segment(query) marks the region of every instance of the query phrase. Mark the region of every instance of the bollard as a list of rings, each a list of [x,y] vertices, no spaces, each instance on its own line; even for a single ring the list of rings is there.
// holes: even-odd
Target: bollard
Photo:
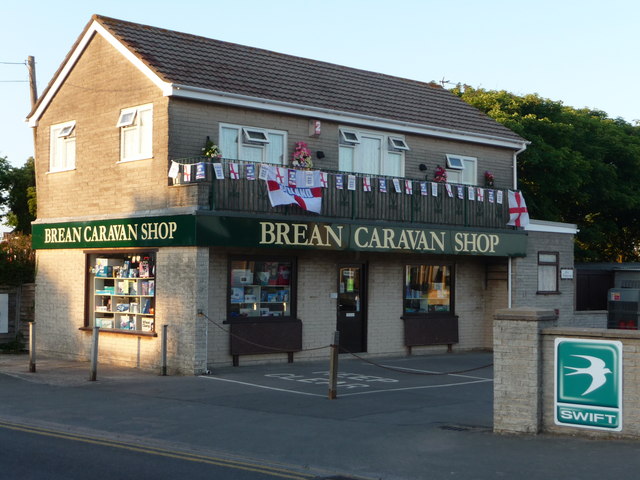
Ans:
[[[329,383],[329,387],[328,398],[331,400],[337,398],[337,384],[338,364],[339,342],[339,333],[337,330],[334,334],[333,342],[330,346],[330,360]]]
[[[91,353],[91,365],[90,376],[89,381],[96,381],[97,377],[98,352],[99,331],[100,327],[94,325],[93,330]]]
[[[29,322],[29,336],[30,336],[29,340],[30,344],[29,349],[29,372],[34,373],[36,372],[36,351],[35,347],[36,343],[36,335],[35,322]]]
[[[162,357],[161,364],[162,376],[167,376],[167,335],[168,325],[164,324],[162,327],[162,336],[161,343]]]

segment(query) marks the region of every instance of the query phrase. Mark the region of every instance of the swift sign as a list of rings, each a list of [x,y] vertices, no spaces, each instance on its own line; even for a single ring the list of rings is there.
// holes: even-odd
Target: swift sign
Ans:
[[[556,425],[612,431],[620,431],[622,427],[622,342],[616,341],[581,339],[556,338],[555,345],[554,420]]]

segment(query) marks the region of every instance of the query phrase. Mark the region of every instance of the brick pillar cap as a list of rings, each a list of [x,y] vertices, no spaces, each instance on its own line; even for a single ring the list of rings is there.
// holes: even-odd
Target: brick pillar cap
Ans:
[[[509,320],[532,321],[544,321],[557,320],[558,316],[554,310],[544,310],[531,307],[520,307],[516,308],[497,310],[495,314],[495,320]]]

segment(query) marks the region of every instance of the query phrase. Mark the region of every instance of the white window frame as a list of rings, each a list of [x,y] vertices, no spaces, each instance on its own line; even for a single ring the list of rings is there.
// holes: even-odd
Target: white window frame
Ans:
[[[288,162],[288,154],[287,149],[288,139],[288,135],[286,131],[239,125],[234,124],[220,123],[219,126],[218,144],[224,158],[232,160],[247,160],[249,156],[244,156],[242,152],[244,148],[261,150],[261,157],[260,162],[281,165],[286,165]],[[232,129],[237,131],[237,137],[236,152],[230,152],[228,146],[223,145],[223,129]],[[274,163],[270,161],[270,153],[279,146],[271,143],[270,135],[277,136],[281,136],[283,141],[282,150],[282,157],[278,163]],[[247,141],[247,132],[254,133],[259,132],[263,135],[264,141],[252,135],[252,141]]]
[[[121,110],[116,126],[120,129],[120,162],[126,162],[153,158],[153,104],[146,104],[138,106],[126,108]],[[141,125],[143,114],[149,112],[148,125]],[[134,153],[128,154],[132,146]],[[131,141],[134,145],[126,145]]]
[[[405,171],[405,151],[409,149],[403,137],[397,135],[392,135],[382,132],[365,130],[343,127],[339,127],[339,161],[340,169],[347,172],[387,176],[391,176],[384,170],[387,163],[398,158],[400,163],[398,177],[404,177]],[[362,137],[370,137],[380,139],[380,157],[377,172],[365,172],[357,168],[359,162],[358,159],[359,149],[363,143]],[[340,157],[340,152],[348,150],[353,151],[351,169],[345,169],[346,162],[341,162]],[[391,148],[393,144],[391,140],[392,139],[401,140],[407,149]],[[346,138],[345,133],[352,136]]]
[[[389,136],[388,141],[389,139],[389,145],[391,150],[396,150],[409,151],[410,149],[404,138],[400,137],[393,136]]]
[[[250,144],[266,144],[270,143],[267,132],[263,129],[247,127],[242,128],[243,139],[243,143]]]
[[[447,175],[449,183],[455,183],[467,185],[477,185],[477,158],[467,156],[451,154],[446,154],[447,164]]]
[[[344,128],[339,129],[341,143],[348,145],[355,145],[360,143],[360,136],[358,131]]]
[[[59,172],[73,170],[75,169],[76,150],[75,121],[71,121],[50,126],[50,149],[49,172]]]

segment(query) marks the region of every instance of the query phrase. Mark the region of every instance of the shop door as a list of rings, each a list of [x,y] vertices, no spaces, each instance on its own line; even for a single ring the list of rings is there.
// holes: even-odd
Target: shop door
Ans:
[[[366,272],[365,265],[361,264],[338,265],[338,277],[339,281],[338,290],[337,323],[337,330],[340,336],[340,346],[346,351],[355,353],[366,351]]]

